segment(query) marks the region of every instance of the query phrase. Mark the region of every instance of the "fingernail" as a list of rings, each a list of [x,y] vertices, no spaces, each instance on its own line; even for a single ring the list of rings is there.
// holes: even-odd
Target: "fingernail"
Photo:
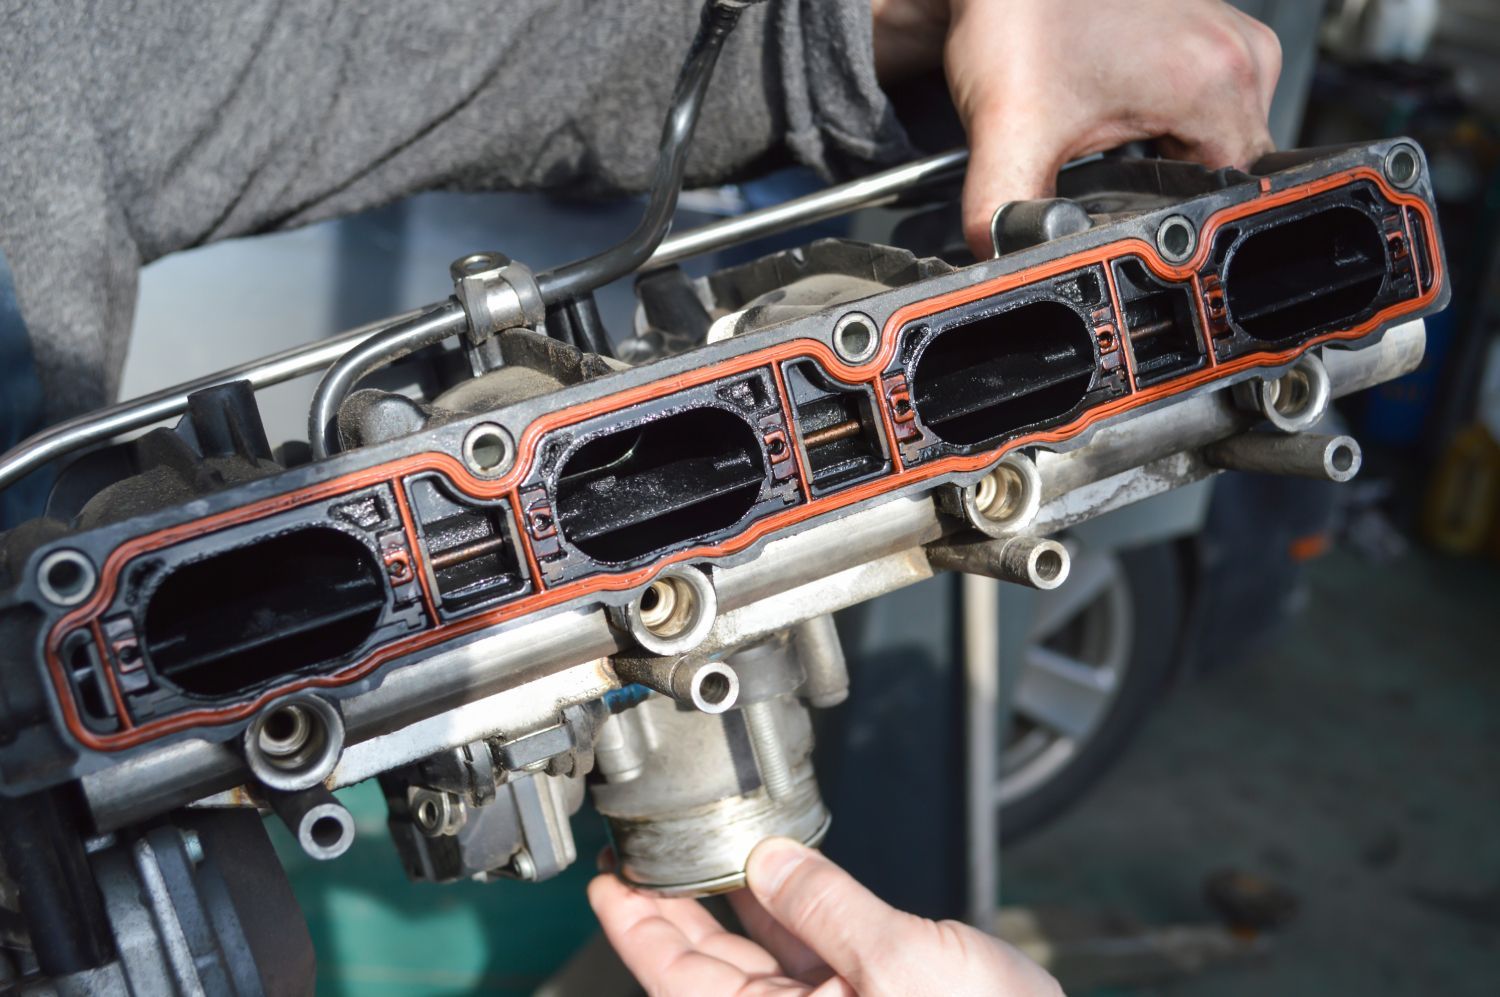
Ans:
[[[797,867],[804,862],[811,853],[806,847],[788,838],[780,837],[763,840],[753,849],[747,861],[747,878],[754,893],[765,896],[774,894]]]

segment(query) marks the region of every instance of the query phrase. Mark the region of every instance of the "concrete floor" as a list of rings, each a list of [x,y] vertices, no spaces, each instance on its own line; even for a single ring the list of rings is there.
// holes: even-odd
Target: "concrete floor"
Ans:
[[[1271,994],[1500,994],[1500,666],[1500,566],[1415,553],[1397,564],[1376,566],[1340,551],[1312,567],[1308,609],[1268,651],[1241,666],[1193,682],[1173,692],[1111,775],[1072,811],[1035,838],[1008,850],[1003,863],[1005,903],[1096,908],[1151,924],[1203,921],[1212,917],[1201,896],[1204,877],[1221,868],[1239,868],[1268,878],[1297,894],[1301,911],[1275,938],[1270,956],[1187,979],[1113,994],[1233,996]]]

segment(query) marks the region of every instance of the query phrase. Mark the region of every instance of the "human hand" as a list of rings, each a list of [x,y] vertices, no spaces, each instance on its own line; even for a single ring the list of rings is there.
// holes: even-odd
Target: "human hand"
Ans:
[[[893,909],[819,853],[785,838],[764,840],[752,853],[747,864],[748,889],[731,894],[729,900],[750,938],[728,933],[696,900],[664,898],[634,890],[612,875],[599,876],[589,885],[589,899],[609,941],[651,997],[719,997],[723,995],[943,995],[979,995],[1011,997],[1060,996],[1061,989],[1047,973],[1011,947],[968,926],[950,921],[935,922]]]
[[[1281,64],[1280,42],[1268,27],[1219,0],[872,0],[876,69],[885,84],[942,62],[953,99],[968,134],[971,157],[962,201],[966,241],[980,259],[990,257],[989,221],[995,209],[1003,202],[1052,196],[1057,172],[1066,161],[1140,139],[1157,139],[1164,155],[1213,167],[1246,166],[1273,147],[1266,123]]]

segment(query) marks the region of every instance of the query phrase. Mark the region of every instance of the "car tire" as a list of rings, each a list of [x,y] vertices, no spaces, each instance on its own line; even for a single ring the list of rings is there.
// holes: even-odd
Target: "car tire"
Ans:
[[[1186,606],[1183,572],[1172,542],[1125,551],[1094,550],[1070,541],[1074,569],[1068,582],[1053,592],[1040,593],[1026,662],[1016,682],[1010,731],[1000,760],[1001,842],[1012,845],[1052,821],[1086,793],[1117,760],[1153,708],[1174,668]]]

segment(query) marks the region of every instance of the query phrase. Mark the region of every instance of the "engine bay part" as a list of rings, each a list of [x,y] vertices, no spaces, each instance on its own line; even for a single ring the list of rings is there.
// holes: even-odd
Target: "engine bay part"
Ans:
[[[604,374],[468,418],[433,412],[422,431],[24,550],[6,547],[17,576],[11,599],[30,608],[40,665],[79,755],[55,754],[55,777],[80,774],[84,757],[110,757],[187,731],[222,739],[278,697],[315,689],[334,697],[449,643],[566,604],[620,605],[668,565],[727,563],[777,535],[867,502],[957,480],[1028,446],[1064,447],[1101,422],[1193,391],[1285,367],[1314,347],[1373,338],[1382,326],[1432,306],[1442,289],[1417,261],[1438,258],[1437,245],[1415,246],[1410,222],[1431,208],[1354,161],[1381,162],[1382,151],[1342,155],[1175,205],[1172,217],[1198,218],[1198,256],[1174,267],[1143,239],[1160,225],[1150,212],[971,268],[917,279],[860,301],[870,357],[852,365],[839,355],[851,311],[840,308],[710,343],[689,355]],[[1312,231],[1325,233],[1330,270],[1293,268],[1325,291],[1310,310],[1302,283],[1268,277],[1269,245],[1309,245]],[[512,465],[504,474],[475,473],[475,459]],[[510,329],[501,342],[540,334]]]
[[[357,831],[332,790],[378,778],[403,866],[414,880],[548,879],[577,859],[569,821],[588,793],[609,825],[624,878],[647,889],[691,896],[739,887],[748,850],[768,834],[819,842],[831,821],[813,774],[811,710],[836,707],[850,688],[831,613],[952,569],[1043,589],[1068,584],[1069,549],[1052,535],[1124,503],[1234,467],[1347,481],[1359,468],[1357,442],[1307,433],[1334,399],[1414,368],[1425,342],[1420,319],[1446,303],[1448,284],[1425,162],[1408,140],[1276,156],[1251,174],[1109,157],[1069,169],[1059,199],[1003,207],[993,222],[996,258],[966,265],[883,245],[826,239],[696,278],[663,269],[639,281],[638,327],[607,336],[589,294],[597,279],[640,266],[660,243],[659,208],[674,201],[691,114],[664,135],[661,184],[638,234],[623,248],[541,275],[494,251],[454,263],[455,298],[367,337],[332,367],[310,415],[309,458],[273,460],[248,382],[188,390],[180,423],[85,453],[62,471],[46,515],[0,536],[0,827],[40,974],[133,993],[175,973],[252,982],[238,956],[256,925],[220,919],[183,954],[137,916],[148,902],[155,924],[255,906],[219,882],[276,864],[249,844],[231,871],[194,823],[275,813],[312,858],[337,860]],[[402,356],[445,372],[436,390],[402,394],[360,384],[363,374]],[[679,83],[681,107],[696,107],[715,47]],[[47,447],[35,442],[0,460],[0,482]],[[49,862],[29,861],[39,840],[51,841]],[[81,432],[99,440],[115,414]]]

